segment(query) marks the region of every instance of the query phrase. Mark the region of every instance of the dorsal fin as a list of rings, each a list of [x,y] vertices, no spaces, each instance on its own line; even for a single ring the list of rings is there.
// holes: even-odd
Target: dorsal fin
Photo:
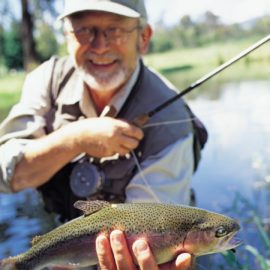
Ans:
[[[79,200],[74,203],[74,207],[82,211],[83,211],[84,215],[87,216],[92,214],[100,210],[105,207],[110,207],[110,203],[106,201],[97,200],[93,201],[85,201]]]
[[[38,235],[34,237],[33,238],[31,242],[32,246],[36,245],[42,238],[42,236]]]

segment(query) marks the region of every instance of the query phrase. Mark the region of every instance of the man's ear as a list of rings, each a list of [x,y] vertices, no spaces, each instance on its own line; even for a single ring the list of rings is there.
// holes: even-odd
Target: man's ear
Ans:
[[[150,42],[152,35],[153,32],[151,27],[150,25],[146,25],[143,29],[140,34],[139,47],[140,52],[141,54],[145,54],[147,53]]]

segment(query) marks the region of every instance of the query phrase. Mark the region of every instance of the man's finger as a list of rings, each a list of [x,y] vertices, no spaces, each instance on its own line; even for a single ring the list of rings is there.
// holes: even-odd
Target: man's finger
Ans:
[[[134,149],[138,147],[140,141],[136,139],[130,137],[124,136],[119,136],[119,141],[120,145],[128,149]]]
[[[158,266],[157,265],[150,249],[147,243],[143,240],[137,240],[133,245],[133,251],[141,270],[158,270]]]
[[[117,269],[118,270],[135,270],[136,268],[133,262],[133,260],[130,254],[123,232],[119,231],[120,230],[116,230],[111,233],[110,237],[110,241],[113,254]]]
[[[141,128],[139,128],[131,124],[127,123],[125,124],[127,125],[122,127],[122,132],[127,136],[134,138],[138,140],[141,140],[144,136],[144,134]]]
[[[190,254],[186,253],[182,253],[184,254],[180,254],[177,258],[175,264],[175,268],[172,269],[174,270],[188,270],[191,265],[191,259],[192,259]]]
[[[99,235],[96,240],[96,250],[100,268],[102,270],[116,270],[115,262],[113,256],[112,251],[110,245],[109,239],[104,235]]]

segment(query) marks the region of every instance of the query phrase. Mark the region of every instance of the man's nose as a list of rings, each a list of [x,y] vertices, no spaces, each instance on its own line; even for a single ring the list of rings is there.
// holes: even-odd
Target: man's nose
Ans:
[[[107,50],[109,46],[109,43],[107,38],[104,32],[100,31],[101,30],[96,30],[93,40],[91,42],[91,47],[97,52],[101,53]]]

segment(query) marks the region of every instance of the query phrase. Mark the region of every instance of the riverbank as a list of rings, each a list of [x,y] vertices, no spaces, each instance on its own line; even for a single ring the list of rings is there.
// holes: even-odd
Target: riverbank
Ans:
[[[199,48],[183,49],[168,52],[160,54],[155,54],[149,55],[144,58],[146,64],[153,67],[160,72],[181,90],[188,86],[213,70],[217,67],[229,60],[258,41],[262,37],[258,37],[258,39],[249,39],[232,43],[218,43]],[[270,79],[270,54],[269,45],[266,44],[225,70],[200,87],[200,93],[217,88],[218,85],[230,82],[249,81],[262,81]],[[189,93],[188,97],[192,97],[193,95]]]

